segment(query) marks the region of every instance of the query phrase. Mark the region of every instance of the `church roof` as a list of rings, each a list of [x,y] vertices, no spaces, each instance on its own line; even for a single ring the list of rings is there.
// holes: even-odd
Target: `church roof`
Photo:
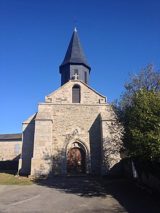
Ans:
[[[18,134],[0,134],[0,141],[11,140],[22,140],[22,134],[20,133],[16,133]]]
[[[87,61],[82,48],[81,45],[78,35],[76,28],[75,29],[72,35],[67,51],[64,59],[61,65],[62,66],[68,64],[82,64],[86,66],[87,68],[91,69],[87,62]]]

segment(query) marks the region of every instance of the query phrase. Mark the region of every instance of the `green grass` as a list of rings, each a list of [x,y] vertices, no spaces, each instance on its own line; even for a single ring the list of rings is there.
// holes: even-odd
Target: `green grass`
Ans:
[[[14,176],[13,174],[1,173],[0,174],[0,185],[30,185],[34,183],[30,180],[30,179],[26,177]]]

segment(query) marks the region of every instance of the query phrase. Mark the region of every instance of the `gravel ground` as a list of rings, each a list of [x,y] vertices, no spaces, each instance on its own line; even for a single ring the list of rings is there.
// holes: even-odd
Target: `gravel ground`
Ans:
[[[54,177],[46,181],[46,180],[40,181],[32,185],[25,186],[21,186],[15,185],[10,186],[0,185],[0,213],[60,213],[99,213],[103,212],[110,213],[122,213],[126,212],[133,213],[156,213],[160,212],[160,206],[157,198],[153,198],[151,194],[137,186],[133,183],[126,180],[97,178],[93,177]]]

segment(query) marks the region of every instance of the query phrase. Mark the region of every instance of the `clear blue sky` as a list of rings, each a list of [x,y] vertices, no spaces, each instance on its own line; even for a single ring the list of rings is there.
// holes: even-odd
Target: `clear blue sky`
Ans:
[[[129,77],[129,73],[136,73],[149,63],[153,63],[156,69],[160,68],[160,0],[0,0],[0,72],[1,76],[0,87],[0,133],[12,133],[21,132],[21,123],[31,115],[37,111],[37,104],[44,101],[44,96],[57,89],[60,85],[60,81],[59,66],[62,61],[68,45],[74,27],[76,24],[81,42],[91,68],[90,85],[95,89],[107,97],[110,102],[119,98],[123,90],[123,86]]]

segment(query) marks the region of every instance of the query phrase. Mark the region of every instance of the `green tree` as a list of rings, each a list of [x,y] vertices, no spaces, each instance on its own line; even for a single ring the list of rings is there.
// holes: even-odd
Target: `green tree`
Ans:
[[[140,89],[142,90],[137,91],[132,98],[132,106],[130,106],[125,109],[123,122],[125,127],[125,131],[124,138],[125,145],[130,155],[135,157],[139,157],[142,159],[154,160],[158,160],[160,157],[160,92],[147,91],[144,89]]]
[[[119,115],[120,119],[123,124],[125,129],[124,138],[124,144],[130,156],[139,157],[142,159],[153,160],[159,161],[160,157],[160,73],[154,71],[153,66],[149,65],[138,74],[140,75],[133,76],[130,82],[125,85],[126,90],[122,97],[119,103]]]
[[[142,89],[144,89],[147,91],[151,91],[155,92],[155,93],[160,91],[160,74],[159,72],[154,70],[154,66],[151,64],[141,70],[139,74],[131,76],[130,81],[128,82],[124,85],[125,89],[125,91],[121,98],[119,105],[119,106],[123,111],[125,108],[126,107],[133,105],[132,104],[133,97],[136,92]]]

